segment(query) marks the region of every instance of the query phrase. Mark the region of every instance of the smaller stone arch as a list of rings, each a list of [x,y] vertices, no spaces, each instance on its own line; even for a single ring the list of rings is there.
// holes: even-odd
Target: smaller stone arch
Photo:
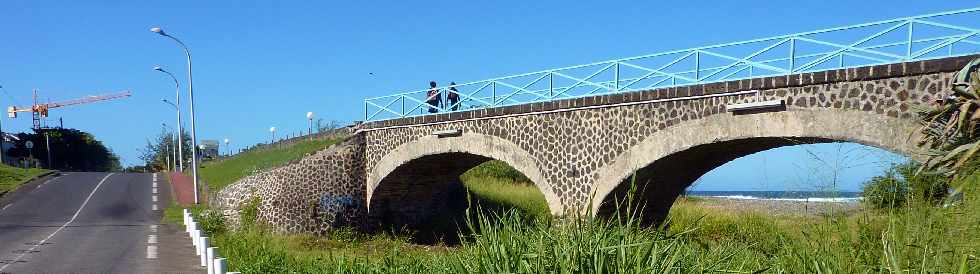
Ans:
[[[652,214],[665,214],[676,197],[691,183],[706,172],[738,157],[777,147],[799,144],[835,142],[853,142],[884,149],[919,160],[925,155],[908,140],[917,136],[916,124],[912,120],[853,110],[791,108],[785,111],[738,115],[723,113],[681,123],[654,133],[615,158],[611,163],[601,168],[597,174],[597,180],[591,189],[592,197],[588,208],[580,209],[592,213],[600,213],[614,191],[622,192],[622,186],[632,175],[649,176],[654,173],[663,178],[665,172],[677,172],[677,175],[666,175],[669,182],[653,182],[652,184],[672,184],[667,186],[655,185],[656,191],[665,193],[647,193],[648,197],[664,201],[652,201],[655,205]],[[699,160],[698,166],[683,166]]]

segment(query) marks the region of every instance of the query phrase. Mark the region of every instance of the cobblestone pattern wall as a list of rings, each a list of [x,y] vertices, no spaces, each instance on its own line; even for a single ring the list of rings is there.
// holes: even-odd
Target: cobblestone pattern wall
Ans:
[[[366,215],[364,170],[363,139],[355,136],[342,143],[317,152],[287,165],[264,171],[244,178],[215,194],[211,202],[213,208],[219,209],[232,224],[238,224],[240,211],[251,198],[258,198],[261,202],[258,208],[258,220],[268,224],[279,231],[292,232],[322,233],[333,227],[344,225],[361,226]]]

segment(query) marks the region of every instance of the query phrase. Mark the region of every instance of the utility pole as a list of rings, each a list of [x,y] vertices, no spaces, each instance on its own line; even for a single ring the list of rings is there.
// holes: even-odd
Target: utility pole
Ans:
[[[49,169],[53,169],[52,162],[52,157],[51,153],[49,135],[47,130],[45,130],[44,135],[45,133],[45,138],[46,146],[48,167]]]

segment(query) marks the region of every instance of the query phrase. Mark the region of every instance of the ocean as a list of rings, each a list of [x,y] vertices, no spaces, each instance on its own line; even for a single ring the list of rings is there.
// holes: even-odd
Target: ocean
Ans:
[[[858,202],[861,198],[861,192],[844,192],[838,191],[834,192],[822,191],[686,191],[685,194],[690,196],[735,199],[760,200],[804,201],[811,202]]]

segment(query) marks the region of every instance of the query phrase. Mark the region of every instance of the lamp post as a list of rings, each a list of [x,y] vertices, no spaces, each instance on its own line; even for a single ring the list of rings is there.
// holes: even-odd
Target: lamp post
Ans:
[[[176,112],[177,118],[177,130],[178,134],[182,132],[182,125],[180,107],[180,87],[179,82],[172,73],[163,69],[161,66],[158,65],[153,67],[154,70],[159,71],[165,73],[174,81],[176,88],[176,96],[175,103],[172,103],[163,98],[163,101],[174,106]],[[182,162],[183,158],[182,153],[182,142],[180,142],[176,145],[178,146],[177,151],[179,151],[178,166],[178,172],[182,172],[183,170]]]
[[[231,152],[231,150],[229,146],[228,147],[230,140],[227,138],[226,137],[223,141],[225,145],[226,149],[226,156],[230,156]]]
[[[185,44],[178,39],[166,33],[160,27],[152,27],[150,31],[171,39],[178,43],[184,51],[187,58],[188,86],[190,103],[191,125],[191,143],[192,147],[197,147],[196,138],[195,111],[194,108],[193,84],[192,71],[192,63],[190,51]],[[196,149],[192,149],[192,160],[191,164],[194,189],[194,200],[195,204],[199,204],[198,184],[199,178],[198,179],[197,156]]]
[[[306,116],[309,121],[309,132],[308,134],[311,141],[313,139],[312,130],[314,113],[312,112],[307,112]]]
[[[274,127],[270,127],[269,131],[271,132],[272,140],[271,138],[270,145],[274,143],[275,141],[275,136],[276,128]]]
[[[171,170],[176,167],[175,166],[171,160],[170,154],[172,145],[172,144],[168,145],[165,141],[163,144],[163,149],[166,154],[166,158],[167,170]],[[169,129],[165,122],[164,123],[163,121],[162,126],[165,132],[169,131]]]
[[[171,139],[170,148],[172,153],[173,161],[173,166],[172,171],[175,172],[179,172],[178,169],[179,164],[181,160],[178,158],[179,152],[178,154],[178,149],[179,145],[177,141],[178,140],[177,135],[177,133],[171,131],[170,135]],[[164,123],[164,128],[165,126],[169,132],[170,128]]]
[[[182,134],[180,125],[178,124],[177,128],[177,132],[172,133],[172,141],[177,145],[174,149],[174,160],[175,164],[174,168],[176,172],[182,172],[183,170],[182,166],[183,166],[182,141]],[[179,118],[179,107],[166,99],[162,99],[162,103],[163,102],[173,107],[178,113]]]

